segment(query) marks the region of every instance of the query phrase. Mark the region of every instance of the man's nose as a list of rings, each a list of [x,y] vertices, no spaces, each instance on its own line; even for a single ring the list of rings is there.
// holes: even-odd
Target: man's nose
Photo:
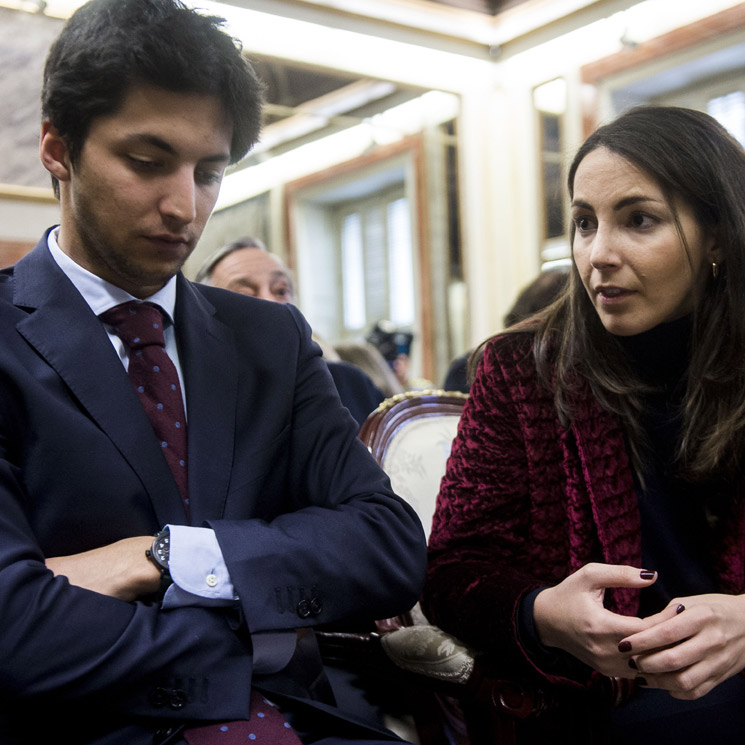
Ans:
[[[260,286],[258,289],[257,296],[261,299],[275,302],[279,302],[274,294],[268,286]]]
[[[167,180],[165,193],[162,198],[160,208],[163,214],[177,220],[182,224],[188,224],[196,218],[196,185],[193,173],[190,169],[183,168],[177,171]]]

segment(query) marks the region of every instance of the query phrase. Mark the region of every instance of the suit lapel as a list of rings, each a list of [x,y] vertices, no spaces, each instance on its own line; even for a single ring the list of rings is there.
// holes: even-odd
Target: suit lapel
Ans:
[[[34,311],[17,325],[18,331],[62,379],[81,406],[111,440],[138,476],[151,500],[159,523],[182,522],[184,514],[180,495],[166,462],[157,446],[152,428],[124,369],[107,337],[105,330],[82,297],[53,260],[46,246],[46,240],[42,239],[35,249],[17,264],[14,271],[15,283],[14,304]]]
[[[207,518],[221,517],[224,512],[233,459],[238,392],[238,364],[235,339],[232,331],[215,317],[215,308],[180,275],[177,294],[176,323],[180,359],[185,381],[188,423],[189,477],[189,488],[192,523],[198,526]]]

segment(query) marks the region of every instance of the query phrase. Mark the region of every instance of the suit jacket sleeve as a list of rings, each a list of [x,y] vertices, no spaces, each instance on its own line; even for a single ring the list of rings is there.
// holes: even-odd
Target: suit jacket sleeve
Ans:
[[[275,402],[273,416],[278,420],[272,431],[280,430],[270,449],[271,466],[263,468],[264,474],[230,495],[225,519],[207,521],[216,532],[250,632],[332,623],[342,620],[384,618],[410,608],[416,601],[423,581],[426,553],[422,528],[412,509],[392,493],[388,479],[356,436],[357,423],[341,405],[333,381],[308,326],[296,309],[286,306],[281,310],[292,317],[294,348],[284,363],[290,394],[267,392],[267,400]],[[256,500],[259,519],[230,519],[231,513]]]

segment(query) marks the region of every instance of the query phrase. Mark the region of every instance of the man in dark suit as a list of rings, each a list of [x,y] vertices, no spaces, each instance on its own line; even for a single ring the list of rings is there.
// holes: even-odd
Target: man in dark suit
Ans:
[[[252,696],[258,689],[284,712],[303,743],[331,744],[396,742],[395,736],[357,724],[329,701],[312,632],[316,624],[390,616],[414,604],[423,580],[425,548],[421,527],[356,438],[357,425],[341,405],[309,328],[296,309],[189,283],[180,273],[214,205],[224,169],[246,152],[258,135],[260,86],[235,45],[213,18],[195,13],[174,0],[92,0],[73,16],[50,51],[45,70],[40,154],[61,201],[61,220],[16,267],[0,272],[0,574],[0,743],[26,745],[57,741],[111,745],[193,742],[223,743],[236,722],[259,723]],[[171,374],[166,411],[148,401],[150,381],[136,382],[135,373],[150,353],[162,355],[146,372]],[[118,307],[147,321],[160,341],[144,351],[110,310]]]
[[[197,273],[196,281],[275,302],[295,304],[295,286],[289,270],[277,255],[270,253],[260,240],[244,236],[224,246],[207,259]],[[324,351],[325,359],[342,402],[361,427],[369,414],[383,401],[384,396],[366,373],[356,366],[338,359],[328,359],[328,353],[336,354],[333,348],[316,337]]]

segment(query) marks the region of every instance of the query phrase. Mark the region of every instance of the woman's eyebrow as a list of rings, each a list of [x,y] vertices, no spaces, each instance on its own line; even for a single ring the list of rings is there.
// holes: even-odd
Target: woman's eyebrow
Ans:
[[[618,211],[628,206],[644,202],[648,202],[661,203],[661,200],[653,197],[642,195],[637,195],[635,196],[628,196],[618,201],[614,206],[614,210]]]
[[[645,202],[662,203],[661,200],[653,197],[642,195],[631,195],[623,198],[616,202],[613,207],[614,211],[619,211],[631,205]],[[570,206],[579,208],[592,210],[594,209],[592,205],[584,200],[580,199],[575,199]]]

